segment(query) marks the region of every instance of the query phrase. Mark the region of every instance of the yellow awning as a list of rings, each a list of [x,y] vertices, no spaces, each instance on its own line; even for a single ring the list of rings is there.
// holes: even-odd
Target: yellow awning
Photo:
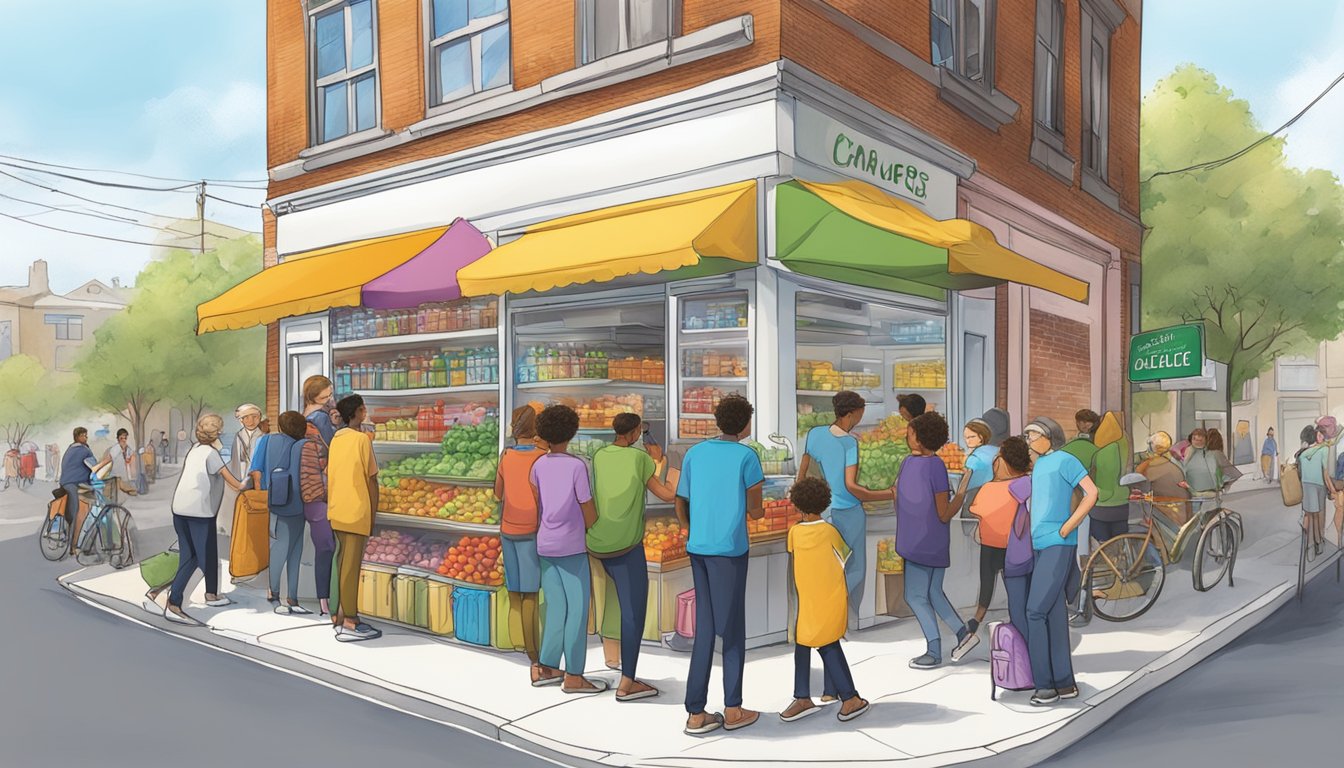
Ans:
[[[720,258],[751,265],[757,261],[756,198],[754,180],[613,207],[557,219],[530,227],[520,238],[500,246],[457,273],[463,296],[544,291],[572,284],[609,281],[619,277],[641,273],[650,274],[698,265],[702,258]]]
[[[198,306],[197,333],[246,328],[270,323],[282,318],[324,311],[333,307],[359,306],[362,285],[383,275],[414,257],[444,234],[446,226],[348,243],[291,255],[282,263],[253,276],[221,295]]]
[[[986,227],[964,219],[935,220],[913,205],[890,195],[871,185],[856,180],[837,183],[816,183],[798,180],[798,184],[839,211],[861,222],[888,232],[947,250],[947,273],[951,275],[973,275],[1036,287],[1081,302],[1087,301],[1089,285],[1001,246]]]

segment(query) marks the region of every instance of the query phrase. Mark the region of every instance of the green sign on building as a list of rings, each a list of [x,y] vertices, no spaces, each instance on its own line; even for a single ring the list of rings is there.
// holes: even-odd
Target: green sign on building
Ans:
[[[1203,325],[1191,324],[1177,326],[1141,333],[1131,337],[1129,357],[1129,381],[1134,382],[1147,382],[1201,376],[1204,360]]]

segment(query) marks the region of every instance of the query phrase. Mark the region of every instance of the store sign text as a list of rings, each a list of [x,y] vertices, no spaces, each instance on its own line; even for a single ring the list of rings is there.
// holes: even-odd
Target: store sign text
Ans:
[[[1201,376],[1204,360],[1202,327],[1195,325],[1182,325],[1136,335],[1131,338],[1129,361],[1129,378],[1132,383]]]
[[[857,169],[889,183],[901,186],[912,196],[921,200],[926,198],[929,173],[921,171],[916,165],[897,162],[889,162],[879,155],[878,149],[864,147],[863,143],[857,143],[843,132],[838,132],[833,144],[832,161],[836,167]]]

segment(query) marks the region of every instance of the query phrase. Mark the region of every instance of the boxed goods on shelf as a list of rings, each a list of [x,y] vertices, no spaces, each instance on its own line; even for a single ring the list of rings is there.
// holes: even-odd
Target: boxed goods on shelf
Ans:
[[[412,334],[441,333],[494,327],[498,320],[498,303],[496,299],[477,299],[424,305],[414,310],[380,310],[359,308],[349,309],[333,309],[331,313],[332,339],[337,343],[367,339],[386,338]]]
[[[738,378],[747,377],[747,361],[743,355],[736,353],[722,352],[715,349],[687,349],[682,352],[683,361],[682,374],[689,377]]]
[[[946,389],[946,363],[942,360],[907,362],[895,363],[893,367],[893,387],[897,389],[906,388],[935,389]]]
[[[796,365],[797,389],[807,391],[838,391],[842,388],[840,372],[836,371],[833,364],[827,361],[805,360],[799,360]]]
[[[450,636],[454,634],[454,627],[452,605],[452,585],[441,582],[435,581],[428,583],[427,592],[427,600],[428,630],[436,634]]]
[[[493,345],[465,350],[451,349],[429,350],[412,354],[399,354],[393,359],[338,364],[335,368],[335,388],[339,393],[363,390],[400,390],[467,386],[498,383],[498,351]]]
[[[360,595],[359,602],[361,612],[379,618],[394,619],[393,589],[394,573],[380,570],[361,569],[359,580]]]
[[[801,515],[789,500],[783,499],[768,499],[764,500],[765,516],[758,520],[748,519],[748,533],[753,536],[765,536],[783,533],[793,526],[801,521]]]
[[[881,378],[879,374],[864,371],[862,372],[841,372],[841,385],[843,389],[851,390],[870,389],[881,389]]]
[[[703,311],[688,311],[684,321],[683,327],[688,330],[721,329],[746,327],[748,320],[748,309],[745,301],[707,301],[703,306]],[[694,306],[694,310],[699,310],[700,306]]]
[[[709,438],[717,436],[720,432],[714,420],[710,419],[688,419],[684,418],[679,421],[679,435],[684,438],[694,438],[698,437]]]
[[[640,383],[660,384],[664,381],[665,363],[661,358],[650,356],[641,357],[629,356],[612,359],[607,351],[573,343],[560,343],[529,347],[522,350],[516,368],[516,382],[522,384],[555,381],[616,379]]]
[[[665,365],[662,359],[647,357],[641,358],[629,357],[609,360],[606,378],[617,380],[641,383],[659,384],[663,383],[665,376]]]
[[[579,402],[575,408],[582,428],[599,429],[606,429],[611,427],[613,419],[621,413],[629,413],[644,414],[645,403],[643,395],[635,394],[627,395],[604,395]]]
[[[682,394],[682,412],[688,414],[712,414],[722,398],[737,391],[732,389],[724,390],[710,386],[684,387]]]
[[[687,556],[685,548],[688,535],[677,520],[647,520],[643,544],[647,561],[661,563],[676,560]]]
[[[429,625],[428,616],[428,581],[421,577],[397,575],[394,585],[395,621],[427,629]]]

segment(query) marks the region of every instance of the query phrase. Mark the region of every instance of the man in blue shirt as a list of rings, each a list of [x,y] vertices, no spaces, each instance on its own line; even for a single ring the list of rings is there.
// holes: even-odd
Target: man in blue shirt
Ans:
[[[763,518],[763,468],[756,452],[739,442],[749,434],[754,408],[742,395],[724,396],[715,410],[716,423],[723,435],[694,445],[684,457],[677,489],[676,513],[688,533],[687,549],[691,562],[696,599],[696,630],[684,704],[689,715],[684,732],[700,736],[722,726],[731,731],[752,725],[760,714],[742,707],[742,682],[745,659],[745,609],[749,543],[746,520]],[[705,712],[716,636],[722,639],[722,665],[725,711],[723,715]]]
[[[1066,603],[1068,590],[1079,582],[1077,558],[1078,528],[1100,497],[1098,489],[1079,459],[1061,449],[1065,442],[1063,430],[1052,418],[1038,417],[1027,425],[1024,436],[1036,458],[1031,475],[1031,533],[1034,563],[1027,594],[1027,641],[1036,691],[1030,700],[1033,705],[1044,706],[1079,696],[1073,674]],[[1076,509],[1071,509],[1074,488],[1082,488],[1083,499]]]
[[[854,391],[840,391],[831,399],[836,419],[830,427],[818,426],[808,431],[798,473],[798,481],[804,479],[815,461],[831,489],[831,505],[823,517],[838,530],[852,554],[845,564],[845,578],[851,607],[856,611],[862,600],[866,570],[866,515],[861,503],[894,501],[892,490],[874,491],[858,485],[859,442],[851,433],[865,417],[866,401]],[[825,690],[826,697],[834,695],[835,691]]]
[[[66,508],[65,513],[70,533],[71,553],[74,554],[78,533],[75,527],[78,519],[79,498],[79,486],[89,484],[92,473],[98,472],[111,461],[111,456],[96,465],[91,464],[95,458],[88,444],[88,430],[83,427],[76,427],[73,432],[73,443],[67,448],[62,459],[59,480],[59,485],[66,493]]]

